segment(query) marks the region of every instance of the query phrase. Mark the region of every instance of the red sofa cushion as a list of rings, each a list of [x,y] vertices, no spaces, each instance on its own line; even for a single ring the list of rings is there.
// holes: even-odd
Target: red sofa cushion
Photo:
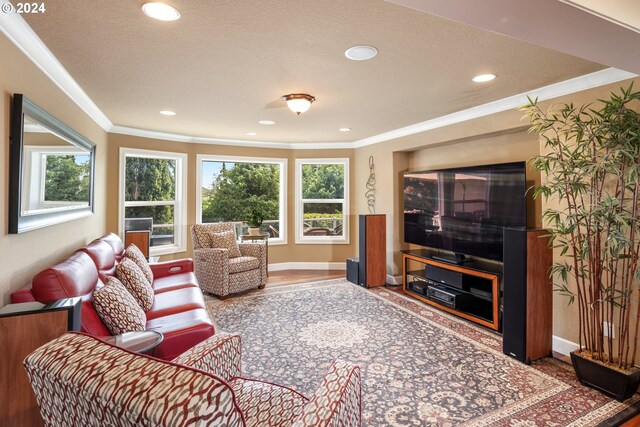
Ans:
[[[78,250],[88,254],[94,263],[98,271],[100,280],[104,282],[106,281],[106,276],[115,276],[115,272],[116,260],[114,252],[111,245],[105,241],[98,239],[96,239],[88,245]]]
[[[155,330],[162,333],[164,338],[161,344],[153,350],[153,356],[166,360],[172,360],[183,352],[204,340],[214,335],[215,331],[214,327],[205,309],[196,309],[157,318],[147,321],[146,329]]]
[[[50,301],[64,298],[82,296],[89,294],[95,289],[99,281],[97,268],[92,259],[85,252],[76,252],[68,258],[53,266],[42,271],[35,276],[32,281],[32,287],[34,296],[37,301]]]
[[[32,280],[32,292],[36,301],[51,301],[71,297],[82,297],[81,316],[81,331],[96,335],[111,335],[98,316],[92,303],[92,294],[94,289],[99,286],[103,286],[98,277],[98,271],[92,259],[87,253],[79,251],[57,264],[38,273]]]
[[[17,303],[34,302],[35,300],[33,294],[31,285],[29,284],[11,293],[11,303],[13,304]]]
[[[122,241],[119,236],[113,233],[110,233],[95,240],[100,240],[105,242],[109,244],[112,248],[116,261],[120,261],[125,250],[124,245]]]
[[[148,321],[159,317],[166,316],[190,310],[199,309],[204,309],[205,305],[202,293],[198,288],[191,287],[155,294],[152,307],[145,313]]]
[[[199,288],[195,274],[192,272],[186,272],[169,276],[159,277],[155,278],[152,287],[156,295],[162,293],[185,288]]]

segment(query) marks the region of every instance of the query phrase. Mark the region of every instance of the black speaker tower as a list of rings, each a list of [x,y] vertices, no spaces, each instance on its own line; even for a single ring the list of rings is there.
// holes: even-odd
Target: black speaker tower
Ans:
[[[504,228],[503,263],[503,352],[519,361],[529,364],[531,360],[547,356],[551,353],[552,301],[552,285],[548,274],[552,261],[552,256],[545,230],[529,230],[514,228]]]

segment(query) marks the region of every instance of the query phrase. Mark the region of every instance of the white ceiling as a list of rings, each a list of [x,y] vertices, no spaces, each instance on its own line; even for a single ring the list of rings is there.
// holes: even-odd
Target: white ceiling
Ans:
[[[84,108],[97,117],[101,111],[120,133],[137,133],[131,128],[148,130],[161,137],[164,133],[193,136],[202,141],[210,139],[307,143],[370,141],[404,127],[435,120],[447,115],[614,66],[636,72],[640,70],[621,66],[622,61],[592,54],[577,58],[577,53],[538,39],[534,36],[552,30],[530,31],[541,23],[526,17],[534,2],[489,0],[483,2],[399,0],[400,5],[380,0],[262,0],[170,1],[181,11],[182,19],[170,23],[154,21],[142,14],[137,1],[48,0],[45,14],[24,16],[30,26],[80,87],[66,91],[83,98],[82,90],[95,105]],[[298,117],[288,110],[279,97],[290,92],[307,92],[318,98],[309,111]],[[372,44],[381,53],[371,61],[355,62],[345,59],[344,49],[357,44]],[[575,24],[586,16],[628,30],[555,0],[538,0],[571,10]],[[29,37],[16,36],[7,14],[0,16],[0,27],[18,44]],[[483,84],[471,83],[471,76],[488,71],[499,75],[495,81]],[[509,26],[494,27],[504,16],[495,10],[514,12]],[[170,108],[178,113],[175,117],[161,116],[157,111]],[[278,122],[272,127],[257,124],[262,118]],[[338,127],[352,127],[352,133],[338,132]],[[626,33],[611,35],[625,42]],[[517,38],[532,40],[545,47],[533,45]],[[252,138],[244,134],[251,130],[259,133]],[[614,47],[617,39],[606,39],[607,44]],[[506,9],[498,9],[506,2],[512,5]]]

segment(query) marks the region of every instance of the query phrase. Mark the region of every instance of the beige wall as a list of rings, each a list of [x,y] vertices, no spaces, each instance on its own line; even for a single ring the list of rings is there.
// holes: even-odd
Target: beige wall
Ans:
[[[2,89],[3,101],[0,107],[0,132],[4,141],[4,149],[1,153],[3,170],[0,186],[3,197],[3,205],[0,211],[0,223],[3,231],[0,240],[0,291],[2,298],[2,305],[8,303],[11,292],[30,282],[33,275],[42,269],[67,256],[73,251],[105,232],[106,210],[105,202],[106,176],[106,133],[98,126],[4,36],[0,34],[0,55],[2,62],[0,69],[0,84]],[[13,93],[21,93],[63,122],[97,144],[95,187],[95,213],[88,217],[16,235],[9,235],[7,211],[8,199],[10,102]]]
[[[353,171],[354,151],[350,149],[338,150],[305,150],[269,149],[203,144],[184,143],[143,138],[117,134],[109,134],[109,145],[108,162],[110,166],[107,179],[116,185],[110,185],[107,192],[108,207],[107,226],[110,231],[118,232],[118,178],[119,152],[121,147],[186,153],[188,157],[187,186],[187,222],[188,228],[196,222],[196,202],[195,197],[197,172],[196,159],[197,154],[212,154],[228,156],[251,157],[284,158],[288,160],[287,183],[287,225],[288,243],[284,245],[269,245],[269,264],[289,262],[337,262],[344,263],[346,258],[354,255],[354,231],[355,223],[353,211],[349,218],[350,232],[350,244],[295,244],[294,224],[295,218],[295,158],[350,158],[350,195],[354,193]],[[164,256],[162,260],[190,257],[192,253],[191,233],[188,233],[187,251]]]

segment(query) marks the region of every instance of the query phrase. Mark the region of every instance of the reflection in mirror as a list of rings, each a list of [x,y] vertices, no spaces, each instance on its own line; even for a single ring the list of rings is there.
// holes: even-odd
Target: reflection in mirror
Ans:
[[[11,142],[10,211],[9,232],[17,233],[77,218],[91,214],[93,210],[92,197],[92,183],[95,145],[17,93],[13,98]]]
[[[85,207],[89,205],[90,164],[91,154],[89,150],[71,144],[56,135],[30,117],[25,115],[23,131],[23,172],[21,200],[22,204],[21,215],[23,216],[41,213],[45,210],[55,209],[59,210],[70,209],[77,207]]]

